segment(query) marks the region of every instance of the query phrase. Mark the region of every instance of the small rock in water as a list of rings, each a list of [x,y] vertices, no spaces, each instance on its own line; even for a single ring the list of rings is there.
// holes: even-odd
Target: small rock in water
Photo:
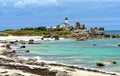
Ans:
[[[117,64],[117,62],[112,60],[108,60],[110,61],[106,61],[112,64]]]
[[[120,44],[117,45],[120,46]]]
[[[96,65],[102,67],[100,66],[105,66],[105,64],[100,62],[97,62]]]
[[[93,46],[97,46],[97,44],[93,44]]]
[[[34,44],[34,40],[32,39],[30,40],[29,40],[28,44]]]
[[[18,41],[22,44],[26,44],[26,42],[22,40]]]
[[[16,43],[13,41],[8,42],[11,44],[12,44]]]
[[[41,40],[44,40],[44,38],[41,38]]]
[[[25,48],[25,45],[23,45],[19,48]]]
[[[30,50],[26,50],[25,52],[30,52]]]

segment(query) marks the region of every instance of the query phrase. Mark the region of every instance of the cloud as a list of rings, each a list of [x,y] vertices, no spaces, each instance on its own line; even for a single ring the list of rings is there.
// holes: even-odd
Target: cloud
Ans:
[[[56,0],[0,0],[0,16],[4,16],[9,15],[7,16],[12,15],[31,15],[32,14],[41,13],[41,11],[44,11],[48,8],[52,8],[56,7],[54,8],[58,7],[58,1]]]
[[[120,9],[120,5],[119,4],[120,2],[116,3],[112,2],[114,3],[103,3],[95,4],[92,6],[91,7],[89,10],[92,11],[96,11],[97,12],[99,10],[103,10],[101,11],[105,10],[103,11],[107,10],[111,10],[111,12],[115,10],[116,10]]]
[[[21,0],[17,1],[14,5],[16,7],[41,7],[50,6],[54,6],[58,5],[57,0]]]
[[[6,7],[17,7],[21,8],[26,7],[43,7],[50,6],[54,6],[58,5],[58,4],[57,0],[1,0],[0,3],[1,6]]]
[[[120,2],[120,0],[64,0],[64,2],[69,2],[67,1],[72,2]],[[61,0],[60,0],[58,1],[63,1]]]

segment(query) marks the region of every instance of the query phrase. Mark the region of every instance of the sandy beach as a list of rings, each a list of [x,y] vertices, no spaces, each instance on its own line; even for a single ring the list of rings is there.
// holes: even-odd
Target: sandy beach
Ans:
[[[15,40],[21,41],[19,40],[29,41],[30,39],[34,39],[36,41],[41,41],[41,38],[43,38],[42,36],[14,36],[10,35],[8,36],[0,36],[0,40],[5,41],[3,40],[10,41],[17,41]],[[46,40],[54,40],[54,38],[45,38],[43,39]],[[59,38],[60,40],[65,38]]]
[[[94,69],[92,69],[81,67],[74,66],[62,64],[60,63],[45,62],[41,61],[36,58],[30,57],[24,59],[23,57],[22,59],[22,56],[17,55],[15,51],[13,50],[15,49],[8,49],[10,48],[6,47],[6,44],[8,44],[8,42],[13,41],[17,41],[15,40],[21,41],[19,40],[30,41],[28,40],[32,39],[36,41],[42,40],[40,39],[43,37],[39,36],[7,36],[9,37],[5,36],[7,37],[0,37],[1,42],[7,41],[7,43],[1,43],[0,46],[0,75],[3,76],[7,75],[8,76],[120,76],[120,74],[116,73],[102,71]],[[45,41],[46,40],[48,40],[46,37]],[[53,40],[54,39],[49,39],[49,40]],[[9,42],[10,46],[12,45]],[[62,37],[61,39],[63,39]]]

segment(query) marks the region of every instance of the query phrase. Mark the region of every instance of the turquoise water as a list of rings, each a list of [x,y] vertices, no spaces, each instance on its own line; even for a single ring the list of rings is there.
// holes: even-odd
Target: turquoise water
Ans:
[[[36,54],[36,56],[40,56],[43,60],[54,61],[66,64],[75,65],[82,67],[96,68],[102,70],[109,71],[120,72],[120,47],[117,46],[118,43],[120,43],[120,39],[105,39],[101,40],[90,40],[84,41],[68,40],[51,41],[44,42],[43,40],[41,43],[42,44],[26,45],[27,49],[30,49],[32,54]],[[117,64],[115,65],[111,65],[103,67],[102,68],[96,67],[96,62],[101,62],[106,61],[108,60],[113,60],[117,61]],[[96,44],[96,46],[93,46],[93,44]]]

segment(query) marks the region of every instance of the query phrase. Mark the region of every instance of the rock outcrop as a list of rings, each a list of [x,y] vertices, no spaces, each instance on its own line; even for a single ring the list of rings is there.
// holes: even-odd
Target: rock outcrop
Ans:
[[[10,57],[15,57],[16,55],[16,54],[15,50],[11,50],[13,51],[6,51],[4,54],[5,56]]]
[[[75,41],[83,41],[88,39],[85,37],[79,37],[75,39],[77,40]]]
[[[11,49],[10,44],[6,44],[5,48],[6,47],[7,50],[8,48],[10,50]]]
[[[25,52],[30,52],[30,50],[26,50]]]
[[[120,46],[120,44],[117,45]]]
[[[51,36],[55,39],[53,40],[59,40],[59,36],[55,34]]]
[[[96,66],[101,66],[99,67],[103,66],[115,64],[117,64],[117,62],[113,60],[107,60],[109,61],[102,62],[98,62],[97,61]]]
[[[109,61],[105,61],[111,64],[117,64],[117,62],[113,60],[107,60]]]
[[[104,66],[105,66],[105,64],[100,62],[97,62],[96,65],[97,66],[101,67]]]
[[[0,54],[8,57],[15,57],[16,55],[16,54],[15,50],[9,50],[5,49],[2,51],[0,51]]]
[[[25,45],[23,45],[19,48],[25,48]]]
[[[29,44],[34,44],[34,40],[32,39],[30,39],[28,43]]]
[[[5,47],[0,47],[0,55],[3,55],[8,57],[12,57],[16,56],[16,51],[12,49],[11,50],[10,44],[6,44]]]
[[[26,44],[27,43],[23,40],[18,41],[22,44]]]

